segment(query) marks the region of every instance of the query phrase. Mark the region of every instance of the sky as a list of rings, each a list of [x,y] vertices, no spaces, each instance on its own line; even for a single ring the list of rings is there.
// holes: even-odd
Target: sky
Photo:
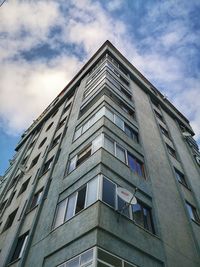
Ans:
[[[23,132],[42,112],[46,107],[59,93],[87,61],[106,40],[110,40],[117,49],[158,89],[189,119],[196,134],[195,138],[200,145],[200,16],[200,0],[192,0],[95,0],[8,0],[4,2],[0,0],[0,64],[1,68],[0,75],[0,176],[3,174],[14,154],[14,149]]]

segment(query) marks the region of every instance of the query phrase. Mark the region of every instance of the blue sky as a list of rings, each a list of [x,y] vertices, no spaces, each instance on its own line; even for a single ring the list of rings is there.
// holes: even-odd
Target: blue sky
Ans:
[[[8,159],[12,158],[15,146],[19,140],[21,134],[66,85],[80,68],[108,38],[162,93],[166,94],[169,100],[190,120],[198,141],[200,144],[200,106],[199,101],[200,91],[199,87],[200,81],[200,0],[170,0],[166,1],[156,0],[106,0],[96,1],[92,0],[24,1],[11,0],[5,2],[0,9],[0,62],[1,66],[0,83],[0,172],[1,175],[8,166]]]

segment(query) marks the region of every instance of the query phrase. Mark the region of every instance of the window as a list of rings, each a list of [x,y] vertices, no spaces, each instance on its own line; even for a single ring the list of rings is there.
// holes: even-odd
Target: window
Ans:
[[[30,178],[26,180],[22,185],[18,194],[18,196],[24,192],[26,190],[30,180]]]
[[[45,162],[42,169],[41,174],[42,175],[48,171],[50,169],[53,162],[53,158],[55,157],[50,158],[47,162]]]
[[[124,130],[127,135],[136,142],[139,143],[139,140],[138,133],[131,128],[130,126],[125,123],[125,130]]]
[[[52,118],[57,114],[59,109],[56,109],[54,113],[52,114],[51,118]]]
[[[131,154],[120,145],[118,144],[113,140],[105,135],[104,136],[104,148],[120,160],[129,166],[132,171],[133,171],[138,175],[145,178],[144,163],[143,163],[134,156]]]
[[[74,157],[70,160],[68,169],[68,173],[69,173],[75,169],[77,167],[83,162],[87,159],[97,150],[102,146],[102,135],[100,135],[96,137],[89,146],[86,147]]]
[[[155,110],[154,109],[155,114],[160,120],[164,122],[163,116],[158,112]]]
[[[175,158],[177,158],[176,155],[176,153],[174,149],[167,144],[166,145],[167,149],[169,154]]]
[[[28,149],[32,148],[36,140],[35,140],[30,144]]]
[[[0,212],[3,210],[8,200],[9,199],[5,200],[2,204],[1,202],[0,208]]]
[[[9,215],[4,227],[3,230],[4,231],[11,227],[17,213],[18,209],[18,208],[15,210]]]
[[[20,174],[19,174],[13,178],[8,188],[8,190],[12,188],[16,183],[18,180],[20,176]]]
[[[200,221],[199,216],[195,207],[188,202],[186,202],[186,205],[190,218],[195,221],[199,223],[200,223]]]
[[[45,137],[41,142],[38,147],[39,148],[41,148],[43,146],[47,139],[47,137]]]
[[[51,148],[55,147],[59,142],[60,138],[61,138],[61,134],[57,136],[53,141],[51,145]]]
[[[67,112],[70,108],[71,107],[71,103],[69,104],[64,108],[63,113],[63,114]]]
[[[26,162],[29,155],[26,156],[26,158],[25,156],[21,162],[21,165],[24,165]]]
[[[59,123],[57,127],[57,131],[59,129],[65,124],[67,117],[66,117],[62,119]]]
[[[128,153],[128,164],[131,170],[137,174],[138,175],[145,178],[144,165],[144,164],[137,159],[137,158],[132,155],[133,154]]]
[[[16,191],[13,191],[10,196],[8,200],[7,205],[8,207],[10,205],[16,193]]]
[[[102,201],[103,201],[109,205],[110,206],[114,208],[115,208],[115,204],[116,200],[115,202],[116,190],[116,185],[112,182],[109,180],[105,178],[103,178],[103,184],[102,197]]]
[[[23,252],[28,238],[28,232],[19,237],[16,245],[15,250],[11,259],[11,262],[21,258]]]
[[[51,128],[54,122],[51,122],[49,126],[47,127],[46,132]]]
[[[186,182],[184,174],[179,171],[175,168],[173,169],[175,169],[175,173],[176,177],[179,182],[187,187],[188,187]]]
[[[98,189],[98,177],[96,177],[89,181],[89,182],[76,192],[71,195],[67,198],[58,203],[56,210],[53,228],[55,228],[62,224],[66,221],[72,218],[76,214],[85,208],[89,206],[94,203],[97,199]]]
[[[166,137],[170,138],[168,130],[167,130],[160,125],[159,124],[160,128],[160,129],[163,135],[164,134]]]
[[[36,207],[40,202],[42,198],[43,188],[41,189],[36,193],[34,195],[32,201],[30,205],[30,210]]]
[[[143,203],[139,202],[137,204],[133,205],[132,206],[133,217],[134,221],[146,229],[154,233],[154,229],[153,227],[151,215],[151,211],[149,207],[145,206]]]
[[[38,155],[33,159],[29,169],[30,169],[36,165],[39,159],[40,155],[41,154]]]

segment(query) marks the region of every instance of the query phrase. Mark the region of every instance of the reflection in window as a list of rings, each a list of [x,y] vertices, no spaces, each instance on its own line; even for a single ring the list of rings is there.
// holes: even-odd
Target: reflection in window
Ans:
[[[114,208],[115,208],[115,201],[116,189],[116,185],[109,180],[105,178],[103,180],[103,185],[102,200]]]

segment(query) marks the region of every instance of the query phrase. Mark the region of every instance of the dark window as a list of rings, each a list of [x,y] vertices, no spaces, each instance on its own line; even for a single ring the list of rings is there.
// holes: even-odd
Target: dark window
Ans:
[[[66,117],[60,121],[57,128],[58,130],[60,128],[65,124],[67,117]]]
[[[158,112],[155,110],[154,109],[155,114],[160,120],[164,122],[163,116]]]
[[[20,176],[20,174],[17,175],[17,176],[13,178],[9,186],[8,190],[14,186],[18,180]]]
[[[52,143],[51,148],[52,148],[58,144],[61,137],[61,134],[55,138]]]
[[[138,143],[139,142],[138,133],[135,131],[129,126],[125,123],[124,127],[125,125],[125,133],[131,138]]]
[[[34,195],[30,206],[30,210],[37,206],[40,202],[42,197],[43,188],[41,189],[36,193]]]
[[[16,260],[20,258],[21,258],[23,252],[28,238],[28,232],[24,234],[18,238],[18,239],[14,253],[11,259],[11,262]]]
[[[160,125],[159,124],[160,128],[160,129],[163,135],[164,134],[166,137],[170,138],[168,130],[167,130]]]
[[[65,113],[70,109],[71,103],[65,107],[63,111],[63,115]]]
[[[84,187],[79,191],[78,192],[77,202],[76,205],[76,209],[75,213],[77,213],[83,209],[84,209],[85,202],[86,192],[86,186]]]
[[[15,210],[9,215],[4,227],[3,231],[4,231],[11,227],[12,224],[14,220],[18,209]]]
[[[45,163],[43,166],[41,174],[42,175],[50,169],[52,164],[53,160],[54,157],[51,158],[46,162]]]
[[[3,210],[8,200],[5,200],[0,206],[0,212]]]
[[[23,193],[26,189],[30,180],[30,178],[26,180],[22,185],[19,192],[18,196]]]
[[[41,154],[38,155],[33,159],[29,169],[30,169],[36,165],[39,159],[40,155]]]
[[[29,146],[29,150],[32,146],[33,147],[34,144],[36,140],[34,140]]]
[[[115,201],[116,189],[116,185],[107,179],[105,178],[103,178],[103,185],[102,200],[106,203],[114,208],[115,208]]]
[[[128,86],[129,86],[129,81],[127,81],[124,77],[120,75],[120,80]]]
[[[184,173],[182,173],[176,169],[175,170],[176,177],[179,182],[187,187],[187,182],[186,184],[185,176],[182,174]]]
[[[175,159],[176,157],[176,153],[174,149],[167,144],[166,145],[167,149],[170,155],[174,157]]]
[[[46,141],[47,139],[47,137],[45,137],[41,142],[38,147],[39,148],[41,148]]]
[[[21,160],[21,165],[24,165],[26,163],[28,156],[24,157],[26,158],[23,158],[22,162]]]
[[[51,117],[53,118],[57,113],[59,109],[56,109],[54,113],[53,113]]]
[[[146,229],[154,233],[154,229],[152,219],[151,213],[151,209],[142,203],[138,202],[137,204],[133,205],[132,206],[133,217],[134,221]]]
[[[132,117],[135,118],[135,115],[134,110],[131,109],[122,102],[120,102],[120,105],[123,110]]]
[[[125,90],[121,85],[120,87],[121,91],[125,96],[131,100],[132,98],[132,97],[131,93],[127,92],[127,90]]]
[[[9,198],[7,204],[8,207],[11,203],[15,195],[16,191],[12,192],[12,193]]]
[[[199,223],[200,223],[200,221],[199,216],[195,207],[188,202],[186,202],[186,205],[190,218],[195,221]]]
[[[87,148],[82,152],[78,155],[77,164],[76,162],[76,167],[79,165],[88,158],[90,157],[91,153],[91,146],[90,146]]]
[[[48,127],[47,126],[46,132],[51,128],[54,122],[51,122]]]
[[[137,175],[141,176],[145,178],[144,165],[143,163],[139,161],[139,160],[129,153],[128,154],[128,164],[131,170],[137,173]]]

